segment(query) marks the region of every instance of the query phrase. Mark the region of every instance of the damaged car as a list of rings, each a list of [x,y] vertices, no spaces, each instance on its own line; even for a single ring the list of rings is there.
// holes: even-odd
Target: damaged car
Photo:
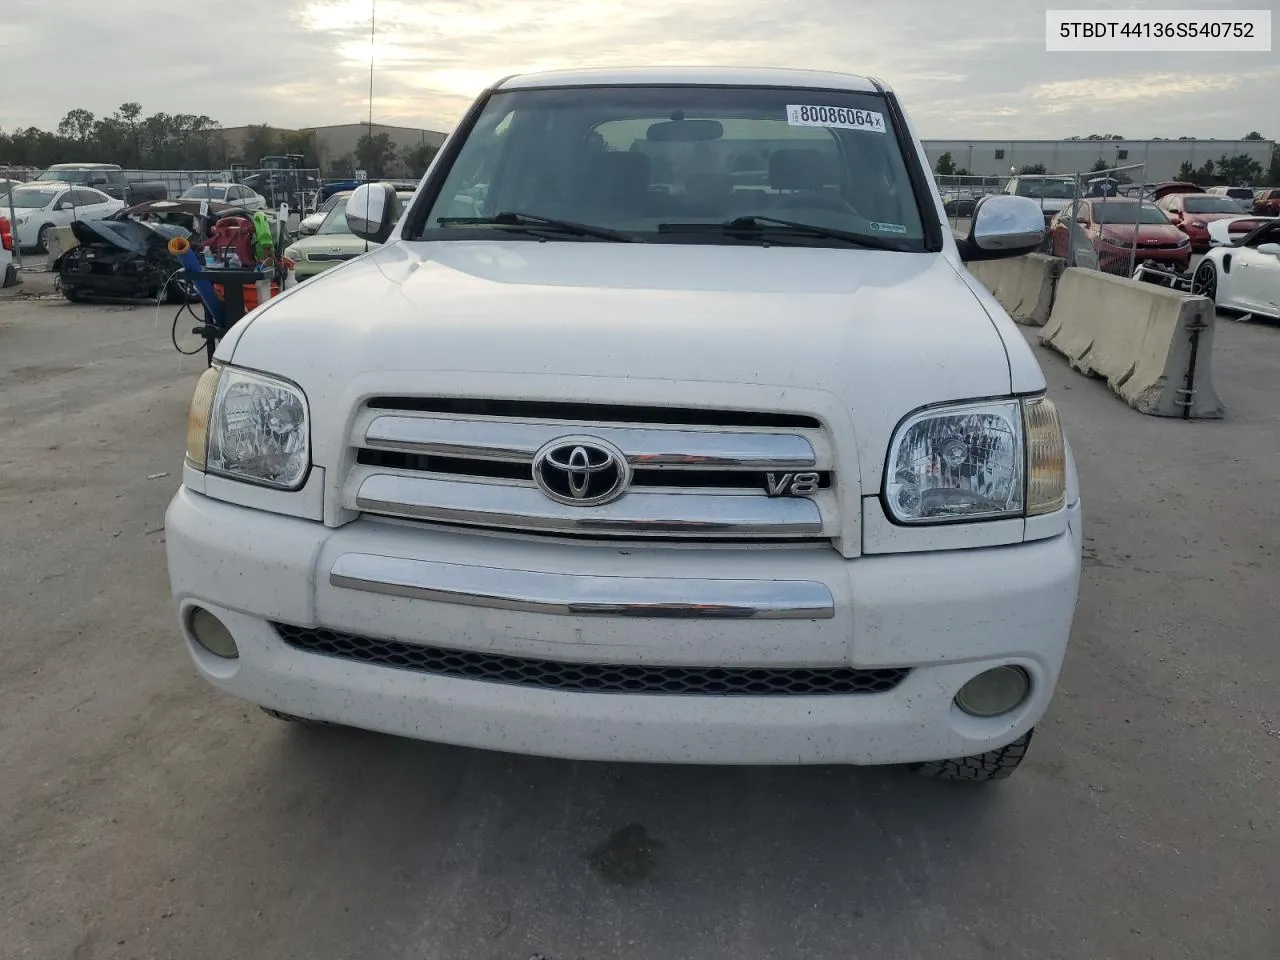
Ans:
[[[157,299],[163,291],[168,302],[182,302],[188,292],[176,282],[168,282],[181,265],[168,251],[168,241],[175,236],[190,238],[191,231],[179,225],[128,219],[113,219],[97,221],[79,221],[70,225],[78,243],[57,259],[52,266],[66,300],[74,302],[102,299]]]

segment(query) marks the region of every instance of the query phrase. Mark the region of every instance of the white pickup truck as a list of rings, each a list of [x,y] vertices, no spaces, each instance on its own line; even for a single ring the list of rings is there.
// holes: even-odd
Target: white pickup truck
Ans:
[[[346,208],[353,231],[383,246],[261,306],[225,336],[192,401],[183,482],[167,513],[168,565],[181,633],[199,672],[211,683],[284,719],[318,720],[455,744],[560,757],[702,763],[908,763],[935,777],[996,780],[1016,768],[1055,688],[1073,617],[1081,558],[1080,506],[1072,458],[1034,354],[1007,315],[962,264],[1034,250],[1044,234],[1039,205],[1016,195],[983,198],[963,239],[951,235],[920,144],[891,89],[872,79],[804,70],[644,69],[513,76],[483,92],[403,209],[388,185],[359,187]]]

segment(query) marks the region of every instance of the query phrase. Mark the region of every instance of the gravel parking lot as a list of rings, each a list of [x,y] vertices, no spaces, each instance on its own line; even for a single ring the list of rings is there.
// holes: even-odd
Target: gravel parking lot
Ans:
[[[991,788],[924,781],[894,769],[626,766],[533,759],[406,741],[342,729],[296,729],[214,693],[197,679],[176,636],[165,577],[163,511],[179,480],[187,401],[202,362],[172,352],[168,310],[76,306],[27,290],[0,298],[0,690],[0,956],[28,958],[401,958],[595,960],[606,958],[1131,958],[1249,960],[1280,957],[1280,588],[1280,415],[1275,399],[1280,327],[1221,322],[1214,357],[1226,422],[1179,422],[1142,417],[1048,352],[1041,357],[1076,450],[1086,510],[1086,564],[1075,634],[1057,699],[1020,773]]]

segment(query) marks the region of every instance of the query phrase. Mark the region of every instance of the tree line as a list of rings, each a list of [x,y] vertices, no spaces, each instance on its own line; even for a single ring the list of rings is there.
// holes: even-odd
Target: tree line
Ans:
[[[1203,186],[1222,185],[1232,186],[1271,185],[1280,184],[1280,144],[1273,149],[1269,167],[1264,167],[1254,159],[1244,154],[1230,156],[1223,154],[1216,160],[1208,159],[1198,167],[1184,160],[1176,178]],[[951,153],[947,152],[939,156],[935,165],[935,172],[941,176],[972,176],[968,169],[957,166]],[[1126,139],[1118,134],[1091,134],[1087,136],[1072,136],[1070,140],[1106,141]],[[1048,174],[1045,164],[1023,165],[1018,171],[1018,175]],[[1092,166],[1091,173],[1113,169],[1114,165],[1100,158]],[[1265,139],[1260,132],[1252,131],[1241,139],[1253,141]],[[1193,137],[1178,137],[1179,141],[1197,139]],[[1170,138],[1153,138],[1161,141]]]
[[[115,163],[126,169],[179,170],[225,169],[236,163],[256,168],[262,157],[292,154],[304,156],[303,167],[315,169],[321,167],[314,130],[280,130],[265,124],[249,126],[242,148],[232,151],[219,123],[204,115],[156,113],[144,116],[140,103],[130,101],[103,118],[81,107],[69,111],[52,132],[35,126],[0,132],[0,166],[33,167],[42,169],[55,163],[74,161]],[[330,174],[347,175],[364,168],[370,177],[421,176],[437,150],[425,144],[398,150],[387,133],[361,136],[352,155],[330,159]]]

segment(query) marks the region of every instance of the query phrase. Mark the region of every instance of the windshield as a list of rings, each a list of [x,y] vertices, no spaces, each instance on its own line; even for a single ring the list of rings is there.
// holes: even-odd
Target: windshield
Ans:
[[[16,208],[33,209],[42,208],[49,205],[62,191],[54,189],[37,189],[18,187],[11,191],[12,206]]]
[[[317,231],[317,235],[335,235],[351,233],[346,220],[346,201],[350,195],[346,194],[341,197],[341,202],[330,209]]]
[[[1019,180],[1016,191],[1016,195],[1040,199],[1059,199],[1068,200],[1074,197],[1075,188],[1074,181],[1064,180],[1024,180]]]
[[[1095,221],[1100,224],[1134,224],[1139,205],[1132,202],[1113,202],[1111,203],[1097,203],[1093,205],[1093,213]],[[1141,212],[1138,222],[1142,224],[1154,224],[1169,225],[1169,220],[1165,213],[1156,206],[1143,203],[1141,207]]]
[[[191,187],[182,194],[182,198],[187,199],[217,199],[221,197],[225,188],[205,185]]]
[[[1226,197],[1201,195],[1199,196],[1188,196],[1183,201],[1184,210],[1188,213],[1240,213],[1239,205]]]
[[[879,94],[766,88],[674,86],[670,87],[580,87],[502,92],[490,98],[453,164],[428,215],[424,235],[434,239],[472,238],[502,227],[441,223],[441,218],[478,218],[515,213],[607,228],[648,243],[739,243],[743,236],[706,229],[680,229],[685,224],[705,226],[750,216],[768,217],[855,234],[905,250],[924,250],[924,232],[918,206],[883,98]],[[850,245],[848,238],[806,236],[804,243],[833,246]],[[578,235],[536,233],[536,239],[584,239]]]
[[[54,181],[84,185],[89,183],[91,171],[85,170],[46,170],[35,178],[44,181]]]

